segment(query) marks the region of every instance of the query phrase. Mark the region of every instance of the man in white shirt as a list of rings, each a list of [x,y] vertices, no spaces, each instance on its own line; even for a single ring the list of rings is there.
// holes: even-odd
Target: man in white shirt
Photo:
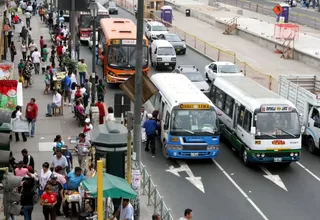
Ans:
[[[57,108],[61,107],[61,102],[62,98],[60,94],[59,94],[57,90],[56,89],[53,96],[53,100],[51,104],[47,104],[47,112],[46,117],[52,117],[52,108]]]
[[[30,28],[31,16],[32,16],[30,12],[28,11],[25,12],[26,22],[27,28]]]
[[[34,39],[33,41],[32,39],[28,47],[30,51],[30,56],[32,56],[32,54],[35,50],[37,47],[38,46],[34,43]],[[41,56],[41,53],[40,54]]]
[[[65,55],[68,47],[67,46],[65,42],[63,45],[62,52],[62,54]]]
[[[64,26],[63,30],[61,31],[64,35],[65,39],[68,35],[69,33],[69,29],[68,31],[67,26]]]
[[[35,72],[35,74],[39,74],[40,69],[41,55],[37,48],[35,48],[35,49],[31,56],[34,66]]]
[[[113,216],[111,219],[112,220],[114,220],[116,216],[118,220],[134,220],[133,213],[134,215],[134,210],[132,206],[129,201],[129,199],[122,199],[122,204],[117,211]]]
[[[184,213],[184,217],[182,217],[178,220],[188,220],[192,219],[193,215],[192,214],[192,210],[188,208],[189,209],[185,209]]]

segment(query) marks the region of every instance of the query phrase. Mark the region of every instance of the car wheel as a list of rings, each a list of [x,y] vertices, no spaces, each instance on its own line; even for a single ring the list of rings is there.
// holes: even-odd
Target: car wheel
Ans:
[[[316,149],[313,138],[311,137],[308,138],[308,144],[307,142],[308,149],[310,153],[315,154],[316,153]]]
[[[175,70],[176,65],[173,65],[172,68],[172,70]]]
[[[162,152],[165,159],[169,159],[170,158],[169,155],[168,150],[167,152],[165,141],[162,145]]]
[[[181,54],[185,55],[186,53],[186,51],[185,51]]]
[[[158,63],[154,63],[155,70],[158,70],[159,68],[157,64]]]
[[[206,80],[207,82],[211,82],[211,81],[208,76],[208,73],[205,74]]]
[[[243,147],[242,149],[241,158],[244,165],[249,166],[250,164],[249,160],[248,159],[248,154],[245,148]]]

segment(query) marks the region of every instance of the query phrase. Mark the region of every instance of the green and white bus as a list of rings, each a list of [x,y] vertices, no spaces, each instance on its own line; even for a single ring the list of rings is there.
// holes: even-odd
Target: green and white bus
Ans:
[[[244,164],[255,163],[282,163],[289,164],[293,161],[299,161],[301,153],[301,129],[299,119],[299,115],[296,108],[290,101],[267,89],[261,85],[247,77],[241,76],[226,76],[222,77],[218,77],[211,85],[209,96],[216,109],[221,126],[221,135],[233,146],[233,150],[237,151]]]

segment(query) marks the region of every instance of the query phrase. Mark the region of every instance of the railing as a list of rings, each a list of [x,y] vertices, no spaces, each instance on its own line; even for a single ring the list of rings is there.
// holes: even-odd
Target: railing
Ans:
[[[173,218],[170,212],[170,210],[166,205],[156,186],[151,179],[151,175],[149,175],[147,171],[145,166],[141,163],[141,172],[142,176],[141,183],[142,191],[142,195],[147,195],[148,199],[148,204],[149,206],[153,206],[154,212],[159,214],[161,218],[161,220],[173,220]]]
[[[263,5],[258,4],[245,0],[214,0],[212,4],[216,4],[216,2],[218,2],[226,4],[231,5],[248,10],[269,16],[276,17],[272,9],[274,7]],[[316,29],[320,29],[320,18],[309,16],[305,14],[301,14],[291,11],[290,10],[289,21],[295,23],[296,23],[310,27]]]

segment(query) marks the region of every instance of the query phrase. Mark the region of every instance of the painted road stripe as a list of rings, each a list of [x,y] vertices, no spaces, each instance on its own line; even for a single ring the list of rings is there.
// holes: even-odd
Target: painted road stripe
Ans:
[[[264,220],[268,220],[268,219],[264,213],[261,210],[253,201],[242,189],[233,179],[223,168],[217,161],[213,159],[213,161],[215,164],[229,180],[238,190],[247,200],[254,208],[260,215]]]
[[[303,165],[299,162],[296,162],[296,164],[300,166],[302,168],[317,180],[320,182],[320,178],[317,176]]]

